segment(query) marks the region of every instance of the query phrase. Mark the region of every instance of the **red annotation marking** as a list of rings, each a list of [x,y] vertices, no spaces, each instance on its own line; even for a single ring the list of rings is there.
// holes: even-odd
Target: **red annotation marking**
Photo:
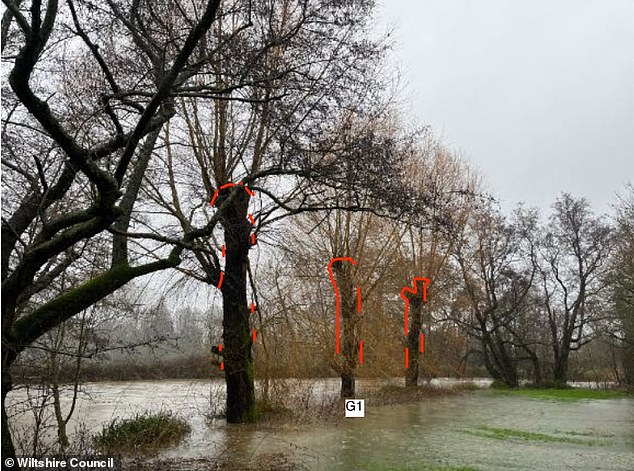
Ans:
[[[406,291],[413,294],[417,294],[418,290],[417,283],[422,281],[424,283],[423,286],[422,295],[423,301],[426,301],[426,290],[427,286],[431,281],[427,278],[414,277],[412,284],[413,289],[407,286],[402,288],[400,293],[400,297],[405,301],[404,324],[404,334],[407,335],[408,333],[408,316],[410,300],[405,294]]]
[[[220,191],[230,188],[235,187],[237,183],[231,182],[223,185],[215,191],[209,205],[213,207],[216,202],[219,195]],[[246,186],[244,186],[242,181],[239,181],[237,185],[243,188],[250,197],[255,196],[255,192],[251,190]],[[219,290],[222,286],[224,278],[224,271],[221,270],[217,287]],[[252,214],[247,214],[251,225],[255,225],[255,220]],[[257,334],[255,329],[252,330],[252,340],[254,344],[256,342]],[[251,244],[255,246],[256,240],[255,233],[251,233]],[[226,257],[226,246],[222,244],[222,258]],[[255,305],[252,301],[250,308],[252,315],[255,311]],[[219,369],[224,370],[224,361],[221,361]],[[222,345],[218,345],[218,353],[222,352]]]
[[[404,322],[404,333],[407,337],[408,333],[408,317],[410,302],[410,300],[406,294],[404,293],[408,292],[412,294],[418,294],[418,287],[416,283],[423,282],[422,297],[423,301],[426,301],[426,291],[427,287],[430,282],[428,278],[415,277],[412,282],[412,287],[403,287],[400,293],[400,297],[405,301]],[[405,368],[407,369],[409,366],[409,351],[407,347],[405,347]]]
[[[209,206],[213,207],[219,195],[219,192],[228,188],[236,187],[236,183],[230,182],[221,186],[215,191]],[[247,187],[243,185],[242,180],[237,185],[242,187],[248,193],[251,198],[256,194]],[[217,288],[221,288],[224,276],[224,274],[221,270],[219,282]],[[251,236],[251,244],[254,245],[256,244],[256,237],[254,232]],[[255,222],[253,215],[252,214],[248,214],[249,220],[253,226]],[[222,247],[222,258],[226,257],[226,248],[224,244]]]
[[[211,201],[209,205],[213,207],[219,195],[219,192],[223,190],[229,188],[234,187],[237,185],[235,183],[231,182],[221,186],[219,189],[215,190],[214,194]],[[243,186],[243,182],[241,180],[238,184],[238,185],[243,187],[245,191],[249,194],[250,197],[252,197],[256,194],[246,186]]]
[[[420,339],[419,343],[420,347],[420,353],[424,353],[424,344],[425,338],[424,333],[421,333],[420,335]]]
[[[357,287],[357,312],[360,313],[361,313],[361,306],[362,302],[361,293],[361,288]]]
[[[359,363],[362,364],[363,364],[363,342],[361,339],[359,342]]]
[[[336,354],[340,354],[340,295],[338,287],[332,271],[332,266],[335,262],[340,261],[347,261],[351,263],[356,266],[358,264],[350,257],[338,257],[331,259],[327,267],[328,273],[335,292],[336,310],[335,337],[336,335]]]

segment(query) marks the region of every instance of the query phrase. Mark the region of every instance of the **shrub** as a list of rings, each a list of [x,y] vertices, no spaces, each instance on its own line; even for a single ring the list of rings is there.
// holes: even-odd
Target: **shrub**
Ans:
[[[104,426],[101,432],[92,439],[96,447],[106,452],[114,452],[127,454],[132,453],[146,453],[158,450],[160,448],[178,443],[184,436],[190,432],[190,427],[183,419],[174,417],[168,412],[151,413],[147,412],[138,414],[133,418],[125,419],[115,418],[108,424]]]

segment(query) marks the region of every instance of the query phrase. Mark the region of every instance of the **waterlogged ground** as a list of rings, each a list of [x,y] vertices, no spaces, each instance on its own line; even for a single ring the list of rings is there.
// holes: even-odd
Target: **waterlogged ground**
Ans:
[[[211,384],[207,381],[148,381],[144,382],[90,383],[81,398],[71,430],[85,429],[89,433],[97,433],[103,424],[117,417],[128,417],[145,410],[170,410],[188,421],[192,428],[191,434],[179,445],[162,452],[160,458],[197,458],[228,459],[235,464],[258,462],[262,457],[283,455],[303,469],[328,470],[514,470],[633,470],[634,466],[634,400],[631,396],[594,399],[547,394],[502,393],[487,389],[428,399],[418,403],[366,408],[366,417],[342,419],[335,424],[302,426],[250,427],[226,425],[221,419],[210,424],[206,416],[210,408],[221,406],[223,393],[220,383]],[[337,381],[294,382],[293,388],[302,390],[297,401],[309,400],[316,404],[325,396],[336,392]],[[14,430],[29,430],[33,425],[29,413],[15,415],[12,420]],[[16,391],[11,397],[17,407],[24,399],[24,391]],[[359,397],[377,384],[361,383]]]

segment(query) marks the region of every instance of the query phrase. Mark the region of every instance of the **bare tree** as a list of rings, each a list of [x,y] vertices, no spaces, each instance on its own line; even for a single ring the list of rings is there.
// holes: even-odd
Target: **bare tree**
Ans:
[[[409,296],[409,322],[406,343],[409,354],[408,366],[405,375],[407,387],[416,387],[421,369],[421,336],[425,326],[428,334],[433,322],[432,309],[434,305],[441,306],[446,298],[447,283],[454,268],[450,262],[457,236],[466,222],[476,194],[477,181],[460,160],[429,135],[422,140],[420,149],[407,163],[407,180],[422,189],[431,198],[431,203],[422,214],[413,213],[404,222],[396,221],[405,228],[400,250],[400,260],[395,261],[400,271],[398,277],[402,286],[409,286],[415,277],[423,277],[431,280],[426,288],[428,293],[433,293],[427,303],[423,301],[421,292]]]
[[[606,278],[609,256],[612,250],[613,238],[610,226],[600,217],[594,216],[586,199],[576,199],[568,194],[563,194],[553,205],[553,212],[540,246],[539,268],[542,304],[548,320],[553,362],[553,379],[556,384],[565,386],[568,379],[568,366],[570,353],[577,350],[592,340],[596,332],[594,327],[604,316],[603,312],[605,307],[602,296],[606,289]]]
[[[522,234],[515,225],[508,223],[494,207],[485,207],[472,214],[463,236],[456,246],[455,257],[460,269],[463,281],[463,290],[455,305],[455,319],[467,332],[478,341],[485,367],[494,380],[515,388],[518,384],[518,375],[517,332],[514,328],[530,293],[535,270],[530,257],[533,249],[528,249],[528,254],[522,250],[523,239]]]
[[[626,189],[626,194],[622,197],[617,205],[617,224],[615,242],[616,248],[611,261],[611,272],[609,278],[611,283],[612,299],[617,321],[616,336],[622,346],[624,378],[626,383],[630,387],[634,385],[634,187],[630,183]]]

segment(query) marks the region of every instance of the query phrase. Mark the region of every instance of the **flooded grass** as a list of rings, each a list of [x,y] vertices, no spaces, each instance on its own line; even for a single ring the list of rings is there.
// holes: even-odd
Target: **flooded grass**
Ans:
[[[428,385],[420,385],[416,387],[405,387],[397,385],[385,385],[375,391],[369,392],[366,396],[369,406],[380,406],[412,403],[419,402],[428,398],[447,396],[457,394],[461,392],[480,390],[481,388],[472,383],[465,383],[447,387],[439,387]]]
[[[174,459],[164,459],[148,460],[141,458],[132,458],[124,461],[126,471],[207,471],[211,470],[218,471],[297,471],[301,469],[300,465],[288,459],[287,456],[281,453],[263,453],[256,456],[253,463],[236,462],[229,459],[192,458]]]
[[[590,446],[600,446],[610,444],[604,441],[592,440],[577,438],[574,436],[595,437],[591,432],[582,434],[575,432],[560,432],[567,436],[552,435],[541,433],[515,429],[494,427],[482,426],[474,430],[462,430],[462,432],[485,438],[501,440],[514,440],[533,441],[557,443],[565,443]]]
[[[363,469],[365,471],[481,471],[477,468],[471,467],[444,465],[422,465],[400,466],[393,463],[373,463],[369,464],[362,464],[359,469]]]
[[[613,390],[591,389],[574,388],[558,389],[550,388],[546,389],[534,388],[527,388],[514,390],[508,389],[496,389],[496,393],[505,394],[517,395],[536,399],[564,401],[569,402],[583,400],[592,400],[615,399],[630,397],[633,395],[624,392]]]
[[[127,419],[113,419],[109,424],[105,425],[100,433],[94,437],[93,441],[97,448],[106,452],[129,453],[149,453],[157,451],[161,448],[176,444],[182,440],[190,431],[189,425],[182,419],[173,417],[171,413],[165,412],[153,413],[146,412],[137,415],[133,418]]]
[[[315,390],[297,387],[286,391],[284,396],[266,401],[261,399],[257,400],[258,422],[250,426],[257,429],[324,424],[339,424],[343,419],[341,412],[345,401],[337,395],[319,398],[315,397]],[[455,395],[462,392],[480,390],[481,388],[471,383],[464,383],[448,387],[441,387],[429,385],[420,385],[416,387],[405,387],[400,385],[388,384],[375,389],[368,390],[362,395],[366,400],[368,407],[378,407],[417,403],[427,399]]]

